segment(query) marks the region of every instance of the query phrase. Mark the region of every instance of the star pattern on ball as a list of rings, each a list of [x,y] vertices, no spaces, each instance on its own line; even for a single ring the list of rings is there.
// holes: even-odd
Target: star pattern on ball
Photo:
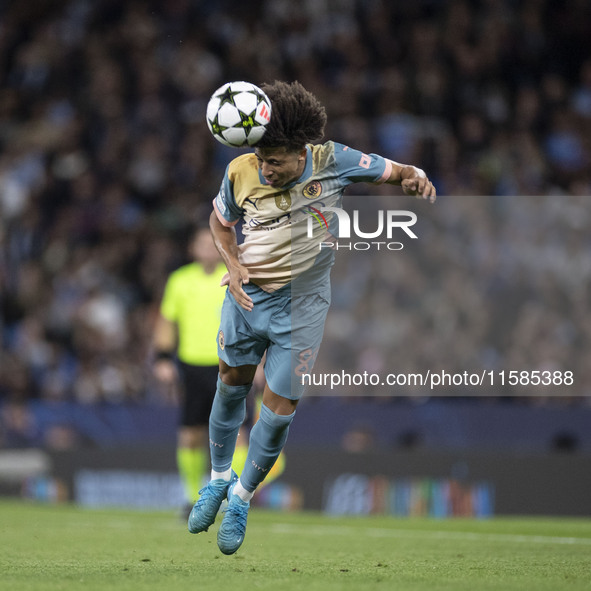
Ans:
[[[234,105],[234,97],[241,92],[239,91],[233,91],[229,85],[228,88],[222,93],[218,95],[220,102],[220,107],[227,103]]]
[[[248,136],[248,133],[252,128],[255,124],[255,122],[253,118],[254,110],[252,113],[248,114],[241,111],[239,111],[239,112],[241,119],[241,123],[247,134]]]
[[[222,126],[219,124],[218,117],[217,113],[213,121],[211,121],[211,126],[214,133],[219,134],[223,131],[227,129],[227,127]]]

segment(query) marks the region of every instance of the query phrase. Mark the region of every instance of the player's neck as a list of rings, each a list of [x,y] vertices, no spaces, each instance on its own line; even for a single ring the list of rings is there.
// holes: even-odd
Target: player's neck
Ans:
[[[293,178],[289,182],[285,183],[284,187],[290,186],[291,185],[297,183],[304,173],[304,172],[306,168],[307,158],[307,154],[299,164],[298,162],[298,166],[297,171]]]

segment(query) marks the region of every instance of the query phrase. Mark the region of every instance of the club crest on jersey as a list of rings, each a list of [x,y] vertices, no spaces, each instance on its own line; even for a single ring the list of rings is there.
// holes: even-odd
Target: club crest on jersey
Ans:
[[[322,191],[322,186],[320,182],[315,180],[308,183],[303,189],[303,194],[306,198],[311,199],[317,198],[321,195]]]
[[[281,193],[275,196],[275,203],[277,207],[283,211],[287,211],[291,206],[291,198],[289,193]]]
[[[222,330],[220,330],[218,336],[218,342],[220,350],[224,351],[225,343],[224,334]]]

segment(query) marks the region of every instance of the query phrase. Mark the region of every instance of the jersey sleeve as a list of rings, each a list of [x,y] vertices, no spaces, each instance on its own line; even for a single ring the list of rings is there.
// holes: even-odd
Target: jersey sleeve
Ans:
[[[171,322],[178,322],[178,302],[179,302],[177,285],[178,283],[175,279],[175,275],[173,272],[167,280],[160,307],[160,312],[165,319]]]
[[[392,165],[390,161],[376,154],[367,154],[344,145],[334,142],[334,153],[338,176],[348,184],[359,182],[382,183],[386,181],[389,177],[392,169]]]
[[[229,177],[229,166],[225,172],[219,193],[213,201],[214,209],[219,220],[224,226],[232,226],[236,224],[242,216],[244,210],[237,205],[234,195],[233,185]]]

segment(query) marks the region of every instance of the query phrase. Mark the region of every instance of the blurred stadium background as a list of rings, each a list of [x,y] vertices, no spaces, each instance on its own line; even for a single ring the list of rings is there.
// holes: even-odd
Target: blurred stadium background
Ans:
[[[591,6],[587,1],[527,0],[425,0],[395,3],[384,0],[237,1],[5,0],[0,6],[0,492],[47,500],[73,499],[85,505],[120,504],[156,507],[173,506],[180,500],[174,465],[176,406],[157,389],[150,375],[150,334],[167,273],[184,262],[184,243],[190,223],[207,217],[227,162],[238,153],[213,141],[204,122],[205,104],[215,88],[230,80],[298,79],[325,103],[329,115],[328,138],[425,168],[442,196],[432,208],[378,187],[364,201],[355,201],[356,186],[345,203],[356,209],[401,208],[417,211],[419,240],[401,253],[341,253],[333,274],[333,301],[317,372],[370,371],[379,372],[517,370],[573,371],[574,385],[564,388],[341,389],[312,388],[298,410],[287,447],[287,473],[259,497],[266,506],[323,509],[330,512],[489,516],[493,513],[591,514],[591,329],[589,281],[591,277]],[[346,502],[335,503],[333,487],[349,491]]]

